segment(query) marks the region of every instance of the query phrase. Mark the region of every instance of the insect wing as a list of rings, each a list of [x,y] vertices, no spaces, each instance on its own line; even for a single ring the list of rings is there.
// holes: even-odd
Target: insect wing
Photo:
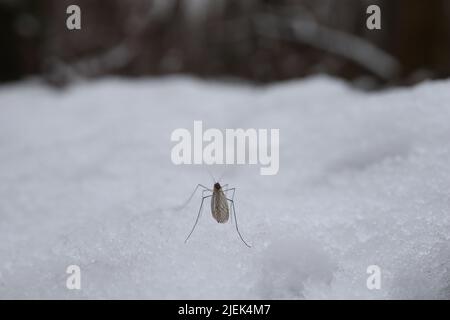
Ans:
[[[211,211],[214,218],[218,223],[225,223],[228,221],[229,217],[229,208],[226,196],[223,191],[220,189],[218,190],[214,190],[213,193],[211,201]]]

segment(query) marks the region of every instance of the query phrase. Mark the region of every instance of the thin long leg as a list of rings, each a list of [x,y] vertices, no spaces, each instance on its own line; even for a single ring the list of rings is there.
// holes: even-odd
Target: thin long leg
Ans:
[[[201,203],[197,217],[194,225],[192,229],[186,239],[185,242],[185,244],[190,237],[194,230],[199,220],[200,214],[202,210],[203,204],[205,199],[210,197],[213,195],[211,195],[203,197]]]
[[[208,188],[201,184],[198,184],[195,188],[194,190],[188,199],[181,205],[176,208],[179,209],[183,209],[191,200],[195,194],[198,188],[201,187],[205,190],[213,192],[212,191],[212,190]],[[203,196],[203,193],[202,194]]]
[[[204,189],[203,191],[202,189],[202,199],[205,195],[203,194],[206,192],[212,192],[209,190]],[[212,194],[211,193],[211,195],[212,195]]]
[[[212,196],[212,192],[210,195],[205,196],[205,192],[211,192],[208,190],[203,190],[202,193],[202,199],[207,198]],[[201,218],[202,214],[203,211],[200,212],[200,216]]]
[[[235,206],[234,204],[234,200],[228,199],[226,200],[229,200],[231,202],[234,216],[235,220],[235,224],[237,232],[239,236],[242,241],[247,247],[251,248],[251,247],[243,238],[239,230],[238,225],[236,214]]]
[[[234,201],[234,197],[236,188],[229,188],[231,189],[226,189],[222,191],[225,193],[228,191],[232,191],[233,193],[231,199],[232,200]],[[231,215],[231,223],[233,223],[233,215]]]
[[[231,189],[227,189],[223,190],[223,192],[232,191],[233,193],[231,199],[232,200],[234,201],[234,197],[236,188],[229,188]]]

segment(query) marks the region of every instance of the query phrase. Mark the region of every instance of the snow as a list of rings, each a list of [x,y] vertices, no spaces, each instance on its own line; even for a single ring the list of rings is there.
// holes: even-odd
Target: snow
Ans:
[[[372,93],[357,92],[342,81],[323,76],[262,87],[206,81],[185,77],[174,77],[131,80],[113,78],[77,83],[59,92],[36,80],[0,86],[0,298],[48,298],[77,299],[81,298],[238,299],[389,299],[450,299],[450,81],[427,82],[415,87]],[[190,195],[197,183],[212,185],[205,166],[174,166],[170,159],[170,133],[179,127],[192,130],[193,120],[201,120],[207,128],[280,128],[280,170],[277,176],[260,176],[258,166],[234,166],[210,168],[215,176],[225,175],[221,182],[236,187],[236,207],[241,233],[253,246],[250,250],[240,241],[233,225],[217,225],[206,208],[195,231],[187,244],[183,242],[194,223],[201,197],[199,192],[184,210],[175,209]],[[81,290],[67,290],[65,269],[72,264],[81,266]],[[381,290],[368,290],[366,268],[377,264],[382,271]]]

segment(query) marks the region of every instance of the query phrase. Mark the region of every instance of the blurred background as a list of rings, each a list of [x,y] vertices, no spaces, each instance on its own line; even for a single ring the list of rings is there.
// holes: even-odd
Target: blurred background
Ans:
[[[77,78],[92,78],[111,74],[134,77],[184,73],[206,78],[240,80],[263,83],[308,76],[312,74],[325,73],[348,80],[356,86],[366,89],[376,89],[399,85],[411,85],[426,79],[447,78],[450,74],[450,1],[444,0],[185,0],[0,0],[0,48],[1,82],[13,81],[32,76],[40,76],[53,85],[62,86]],[[81,7],[82,30],[67,30],[66,25],[66,9],[71,3]],[[367,7],[372,4],[380,5],[382,12],[382,30],[368,30],[366,26]]]
[[[0,299],[384,299],[450,299],[450,4],[448,0],[13,0],[0,1]],[[258,166],[175,166],[169,157],[176,142],[169,139],[176,128],[192,129],[194,120],[202,120],[205,128],[243,128],[280,129],[280,172],[274,176],[260,176]],[[236,188],[236,214],[243,237],[255,246],[250,251],[241,243],[233,224],[216,224],[207,205],[191,239],[183,244],[197,217],[201,201],[200,189],[186,208],[177,210],[198,183],[213,184],[207,169],[222,182]],[[82,291],[66,289],[67,266],[76,264],[82,268]],[[382,290],[367,290],[367,269],[371,264],[382,268]],[[67,6],[76,4],[81,8],[81,30],[67,30]],[[381,30],[367,30],[368,5],[381,7]],[[440,78],[449,79],[396,90],[388,89]],[[249,163],[249,144],[244,151]],[[278,84],[287,79],[301,80]],[[263,162],[259,148],[258,162]]]

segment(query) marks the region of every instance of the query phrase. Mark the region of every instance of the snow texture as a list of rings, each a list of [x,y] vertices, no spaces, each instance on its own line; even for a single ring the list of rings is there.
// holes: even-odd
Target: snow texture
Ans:
[[[111,78],[77,83],[61,91],[32,80],[0,87],[0,298],[50,298],[73,299],[85,298],[276,299],[391,299],[450,299],[450,81],[427,82],[413,88],[370,93],[356,91],[341,81],[322,76],[263,87],[196,80],[185,77],[133,80]],[[277,176],[260,176],[258,166],[234,166],[210,168],[216,177],[225,172],[222,181],[236,187],[236,207],[240,230],[253,247],[249,249],[240,241],[232,224],[221,225],[215,222],[206,206],[196,230],[186,245],[184,240],[195,220],[201,196],[200,191],[183,211],[175,209],[190,195],[197,183],[213,185],[205,166],[174,166],[171,161],[171,132],[178,127],[192,130],[194,120],[202,120],[205,128],[280,128],[280,170]],[[369,290],[366,285],[368,265],[378,265],[382,271],[381,290]],[[73,264],[81,266],[81,290],[68,290],[66,268]]]

